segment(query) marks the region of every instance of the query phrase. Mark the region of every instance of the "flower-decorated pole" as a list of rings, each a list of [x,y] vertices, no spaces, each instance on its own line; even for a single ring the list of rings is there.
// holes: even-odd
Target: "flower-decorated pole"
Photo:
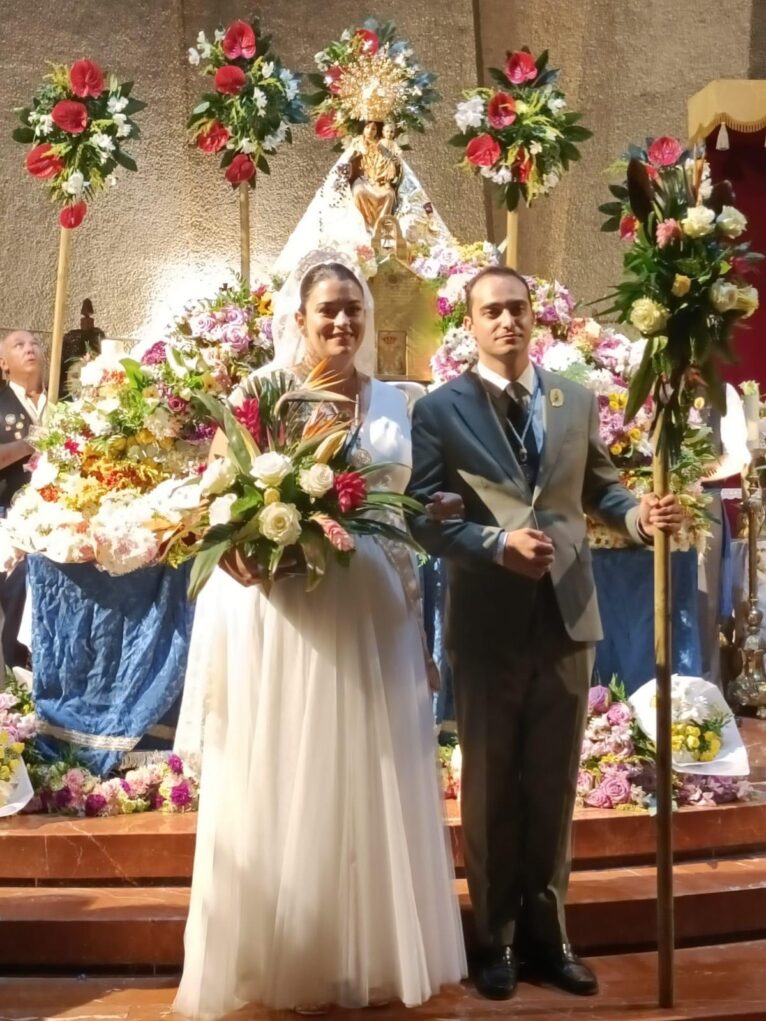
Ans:
[[[206,93],[189,118],[188,125],[194,144],[203,152],[221,155],[220,165],[228,182],[237,190],[240,226],[240,269],[243,282],[250,284],[251,266],[250,192],[255,189],[257,171],[270,173],[267,156],[273,155],[283,143],[292,143],[290,125],[304,123],[307,119],[299,93],[299,77],[283,66],[270,49],[270,39],[261,35],[258,21],[235,20],[226,28],[216,29],[212,42],[200,31],[196,46],[189,48],[188,59],[193,66],[201,66],[202,75],[213,77],[214,91]]]
[[[657,411],[654,428],[654,490],[661,498],[668,490],[668,471],[678,458],[695,394],[695,376],[701,378],[711,405],[725,414],[725,395],[719,372],[719,362],[733,358],[732,337],[736,324],[758,307],[758,292],[742,278],[762,256],[749,250],[749,244],[738,241],[748,223],[736,207],[729,182],[710,185],[709,169],[701,158],[694,158],[676,139],[665,136],[647,140],[646,147],[630,146],[622,167],[627,169],[627,183],[610,186],[615,200],[600,207],[607,217],[603,230],[617,230],[630,246],[624,257],[624,278],[613,291],[611,311],[634,326],[646,339],[642,360],[630,383],[625,418],[631,420],[651,394]],[[671,613],[669,539],[659,533],[655,536],[655,640],[657,695],[657,839],[659,987],[660,1007],[674,1005],[673,963],[672,738],[670,628]]]
[[[572,162],[581,159],[577,143],[589,138],[592,132],[578,123],[582,115],[566,110],[566,100],[558,87],[559,69],[548,68],[548,52],[544,51],[536,60],[527,47],[508,53],[503,69],[490,68],[489,72],[496,84],[493,88],[475,88],[464,91],[464,100],[456,107],[455,120],[460,132],[449,141],[464,151],[462,166],[495,184],[507,209],[505,252],[506,264],[514,268],[517,263],[518,239],[518,219],[516,211],[520,199],[528,206],[538,197],[551,191]]]
[[[59,214],[60,234],[47,401],[54,405],[58,397],[71,250],[71,232],[82,223],[87,211],[87,203],[101,190],[116,183],[114,172],[118,165],[130,171],[137,170],[135,162],[123,151],[124,139],[138,137],[140,131],[131,117],[147,105],[131,96],[132,82],[120,84],[114,76],[106,77],[100,67],[92,61],[83,59],[69,66],[55,65],[33,97],[31,105],[17,110],[22,125],[13,131],[13,138],[24,145],[33,144],[26,158],[26,169],[34,177],[46,181],[51,199],[62,207]]]

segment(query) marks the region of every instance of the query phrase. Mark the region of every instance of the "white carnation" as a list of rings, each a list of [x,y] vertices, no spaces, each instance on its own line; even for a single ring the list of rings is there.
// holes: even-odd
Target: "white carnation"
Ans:
[[[86,185],[83,174],[79,171],[74,171],[70,176],[63,184],[63,189],[66,193],[75,197],[79,197],[82,193]]]
[[[695,206],[688,209],[687,214],[681,221],[681,228],[686,235],[693,238],[697,238],[705,236],[711,233],[714,229],[715,217],[715,211],[704,206]]]
[[[236,477],[236,468],[229,458],[218,457],[207,466],[201,478],[201,491],[204,496],[222,493],[233,483]]]
[[[735,307],[737,300],[738,289],[735,283],[725,281],[724,279],[719,279],[714,282],[709,291],[710,300],[714,308],[721,313],[729,311]]]
[[[291,459],[276,452],[269,452],[256,456],[252,461],[250,474],[262,488],[278,487],[285,477],[293,471],[293,465]]]
[[[200,63],[200,54],[195,47],[189,47],[187,55],[189,64],[193,66],[198,66]]]
[[[747,219],[739,210],[731,206],[724,206],[716,219],[716,223],[720,232],[727,238],[734,239],[740,236],[745,230],[747,226]]]
[[[574,345],[560,342],[554,344],[545,351],[542,358],[542,366],[549,371],[558,372],[562,372],[574,364],[579,363],[584,363],[584,359],[582,353]]]
[[[321,498],[332,488],[335,476],[331,468],[325,464],[317,463],[300,472],[299,485],[309,496],[316,498]]]
[[[465,132],[468,128],[476,128],[481,127],[484,113],[484,101],[480,96],[476,96],[458,104],[454,115],[456,124],[461,132]]]
[[[35,133],[39,135],[48,135],[53,129],[53,119],[51,115],[42,115],[39,119]]]
[[[130,136],[133,127],[128,123],[127,116],[121,113],[116,113],[113,117],[114,122],[117,126],[117,136],[121,138]]]
[[[259,515],[259,522],[261,533],[265,538],[280,545],[291,545],[299,539],[301,531],[301,522],[299,513],[295,505],[276,502],[263,508]]]
[[[32,473],[30,481],[31,486],[37,490],[41,489],[53,483],[56,479],[58,475],[58,467],[49,460],[46,454],[42,454],[37,463],[35,468]]]
[[[82,417],[88,427],[95,437],[100,437],[108,435],[112,430],[112,425],[109,419],[97,411],[82,412]]]
[[[274,67],[274,62],[267,62],[262,65],[261,70],[261,74],[264,79],[268,79],[273,75]]]
[[[128,104],[128,98],[121,96],[110,96],[107,105],[107,109],[109,113],[114,114],[122,113]]]

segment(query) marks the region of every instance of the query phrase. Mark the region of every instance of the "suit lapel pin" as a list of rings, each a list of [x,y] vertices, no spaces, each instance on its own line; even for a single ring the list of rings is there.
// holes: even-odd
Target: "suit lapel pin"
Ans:
[[[557,388],[554,388],[550,391],[549,398],[551,406],[556,408],[564,406],[564,395],[561,389]]]

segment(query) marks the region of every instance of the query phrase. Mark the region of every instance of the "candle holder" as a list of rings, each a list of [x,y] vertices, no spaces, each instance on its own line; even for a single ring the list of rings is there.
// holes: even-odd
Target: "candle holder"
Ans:
[[[766,448],[751,448],[751,460],[746,482],[747,490],[745,505],[748,533],[748,612],[746,620],[746,634],[740,648],[742,663],[740,673],[730,684],[728,690],[728,700],[735,712],[755,708],[757,717],[766,720],[766,675],[764,671],[764,654],[766,650],[761,634],[763,614],[758,605],[758,538],[763,521],[764,513],[759,461],[766,455]]]

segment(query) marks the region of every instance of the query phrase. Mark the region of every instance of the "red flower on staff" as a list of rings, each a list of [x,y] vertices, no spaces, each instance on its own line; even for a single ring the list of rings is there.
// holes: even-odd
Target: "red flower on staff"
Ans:
[[[249,59],[255,56],[257,43],[255,33],[251,25],[244,21],[238,20],[232,23],[226,31],[222,44],[223,52],[230,61],[241,57]]]
[[[538,73],[536,64],[531,54],[524,51],[515,51],[511,53],[508,53],[505,65],[505,74],[513,84],[520,85],[535,79]]]
[[[83,59],[75,62],[70,69],[69,76],[70,85],[74,94],[82,98],[90,97],[97,98],[104,91],[104,76],[100,66],[89,60]]]
[[[489,102],[487,112],[490,125],[494,128],[500,130],[511,125],[516,119],[516,106],[514,98],[505,92],[497,92]]]
[[[26,158],[26,168],[31,175],[40,179],[46,179],[54,177],[63,169],[64,165],[61,159],[54,153],[50,144],[45,143],[36,146],[29,152]]]
[[[226,169],[225,174],[226,179],[234,186],[249,181],[255,176],[256,168],[250,157],[245,154],[237,154]]]
[[[76,229],[83,221],[87,212],[87,207],[86,203],[81,201],[64,207],[59,214],[59,221],[61,226],[68,229]]]
[[[244,89],[247,80],[245,72],[239,67],[235,65],[225,65],[217,69],[214,78],[214,83],[216,90],[220,93],[227,95],[237,95]]]
[[[197,147],[204,152],[209,153],[217,153],[225,146],[230,137],[230,134],[224,125],[219,121],[215,120],[204,130],[197,136],[196,143]]]
[[[497,141],[488,134],[480,134],[469,142],[466,148],[465,155],[467,160],[474,165],[488,167],[492,166],[499,158],[501,154],[501,148]]]
[[[364,503],[367,493],[367,484],[365,478],[352,470],[336,474],[333,487],[342,513],[348,513],[359,508]]]
[[[55,124],[64,131],[71,134],[80,134],[86,129],[88,122],[88,111],[83,103],[71,100],[62,100],[55,104],[51,111],[51,116]]]

